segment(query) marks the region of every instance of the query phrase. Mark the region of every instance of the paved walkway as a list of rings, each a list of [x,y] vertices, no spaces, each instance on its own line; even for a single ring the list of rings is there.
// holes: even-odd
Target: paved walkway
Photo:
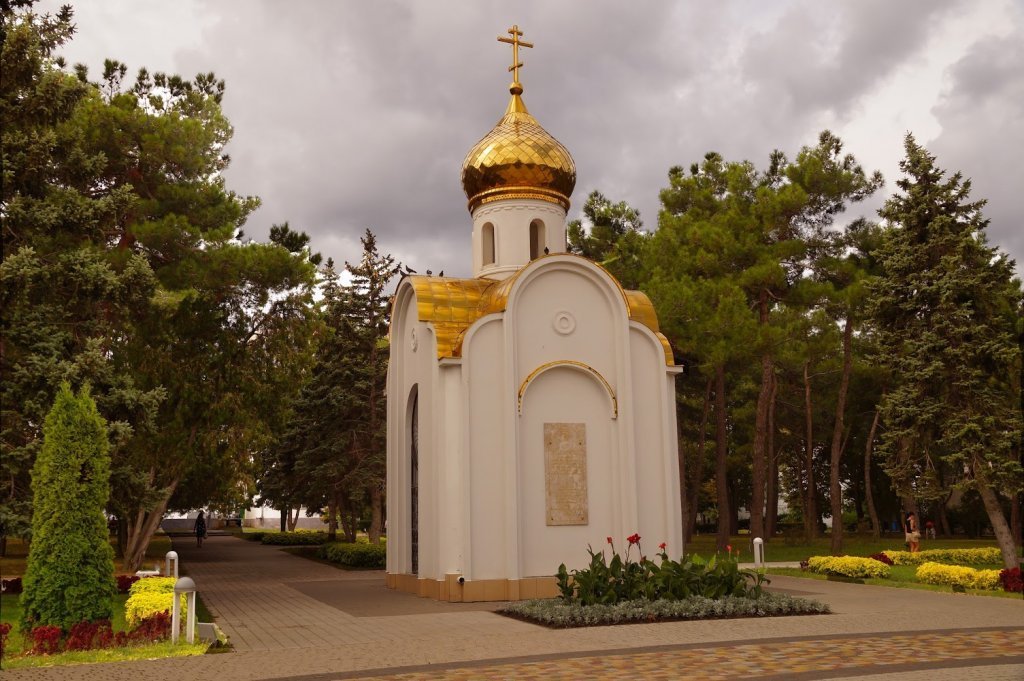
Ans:
[[[205,601],[235,646],[235,652],[197,657],[4,672],[1,680],[133,681],[140,678],[213,679],[217,681],[381,679],[397,680],[536,679],[610,679],[638,673],[645,679],[706,679],[745,678],[790,679],[865,678],[883,675],[887,681],[1024,680],[1024,654],[1019,643],[1024,632],[1024,601],[968,596],[773,576],[771,588],[829,603],[835,614],[822,616],[681,622],[560,630],[552,630],[494,615],[494,604],[442,604],[384,589],[382,572],[348,572],[233,537],[212,537],[200,550],[186,539],[174,541],[185,571],[195,579]]]

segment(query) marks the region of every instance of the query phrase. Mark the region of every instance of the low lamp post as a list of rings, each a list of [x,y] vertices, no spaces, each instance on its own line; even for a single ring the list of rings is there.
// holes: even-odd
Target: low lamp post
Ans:
[[[172,576],[178,579],[178,556],[177,552],[172,550],[166,553],[166,559],[165,576]],[[172,562],[173,564],[173,574],[172,571]]]
[[[753,539],[753,560],[755,569],[758,568],[763,568],[765,565],[763,539],[759,537]]]
[[[177,578],[173,593],[172,616],[172,628],[171,637],[172,643],[177,643],[179,635],[181,615],[180,610],[180,597],[185,594],[187,601],[186,608],[187,612],[186,633],[186,639],[189,644],[194,643],[196,623],[196,586],[194,580],[187,576]]]

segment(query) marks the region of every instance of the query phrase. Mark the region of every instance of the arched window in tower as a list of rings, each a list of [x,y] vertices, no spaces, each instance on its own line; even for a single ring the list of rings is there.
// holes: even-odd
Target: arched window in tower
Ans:
[[[482,226],[482,244],[483,266],[493,265],[495,261],[495,251],[494,228],[493,223],[487,222]]]
[[[534,219],[530,224],[529,237],[530,235],[530,260],[538,258],[542,254],[546,244],[545,225],[540,219]]]

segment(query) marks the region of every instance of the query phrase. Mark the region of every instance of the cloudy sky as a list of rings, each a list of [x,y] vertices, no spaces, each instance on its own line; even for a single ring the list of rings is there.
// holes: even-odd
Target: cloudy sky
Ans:
[[[938,157],[939,166],[973,177],[975,197],[988,199],[989,241],[1024,262],[1024,3],[1019,0],[914,0],[657,2],[653,1],[342,1],[178,0],[73,0],[79,32],[63,53],[98,74],[105,57],[184,76],[212,70],[228,84],[223,106],[235,128],[227,184],[237,192],[261,197],[263,204],[246,225],[248,235],[264,238],[272,224],[286,222],[313,235],[313,248],[340,261],[358,256],[358,237],[367,226],[377,233],[383,248],[420,271],[445,269],[448,275],[469,275],[471,226],[459,180],[464,153],[502,116],[508,97],[510,49],[495,38],[516,22],[536,48],[523,51],[524,101],[543,126],[570,149],[579,170],[571,218],[592,188],[639,208],[649,230],[657,227],[658,195],[671,165],[690,165],[710,150],[763,167],[772,148],[793,154],[826,127],[838,134],[867,170],[882,170],[886,195],[895,189],[903,135],[909,130]],[[854,207],[851,215],[874,214],[882,197]]]

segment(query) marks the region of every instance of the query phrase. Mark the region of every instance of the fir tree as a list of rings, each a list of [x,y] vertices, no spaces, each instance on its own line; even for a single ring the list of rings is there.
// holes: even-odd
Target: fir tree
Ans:
[[[67,631],[76,623],[110,618],[112,597],[115,593],[113,551],[109,543],[104,511],[109,495],[110,458],[107,428],[86,388],[74,396],[69,385],[63,383],[43,427],[43,444],[32,471],[33,507],[32,525],[33,535],[20,603],[23,610],[23,625],[26,629],[42,625],[56,625]]]
[[[986,244],[983,201],[969,201],[971,183],[958,173],[949,176],[935,165],[935,158],[908,135],[905,141],[906,158],[900,164],[906,176],[897,183],[903,193],[889,199],[879,214],[892,226],[877,255],[884,273],[872,286],[871,311],[878,330],[879,359],[891,373],[893,385],[880,407],[886,427],[881,448],[887,459],[887,470],[904,497],[936,498],[951,475],[958,486],[979,491],[1008,568],[1018,563],[1015,545],[997,494],[1012,496],[1022,488],[1021,468],[1013,449],[1021,430],[1020,404],[1010,387],[1010,369],[1020,366],[1020,348],[1015,340],[1014,325],[1021,298],[1020,282],[1013,278],[1013,261]]]

